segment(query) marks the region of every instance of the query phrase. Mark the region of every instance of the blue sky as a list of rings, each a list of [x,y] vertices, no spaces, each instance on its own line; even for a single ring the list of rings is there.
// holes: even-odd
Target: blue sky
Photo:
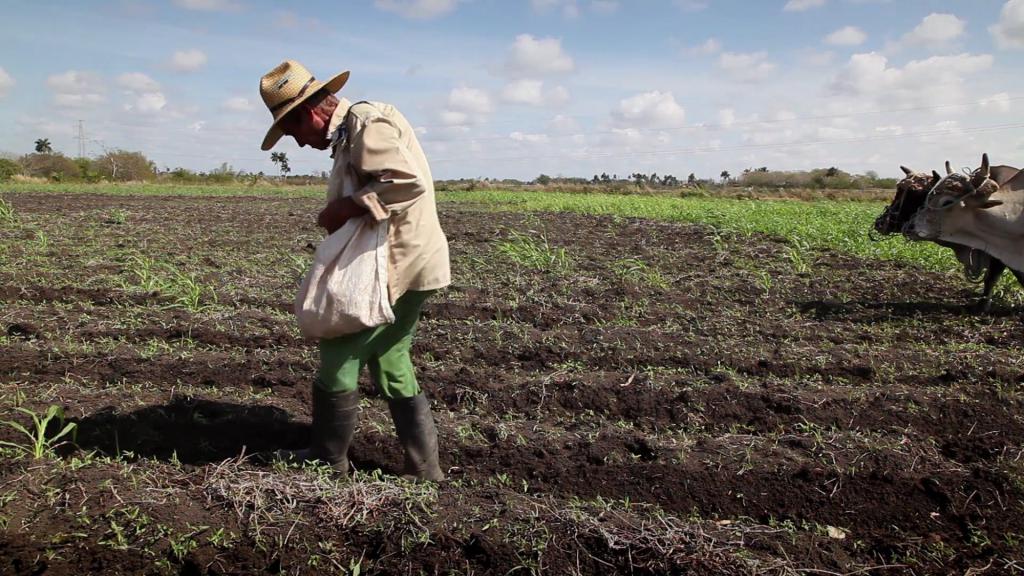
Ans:
[[[76,156],[78,120],[83,122],[89,156],[114,148],[140,150],[163,167],[208,170],[227,162],[238,170],[276,172],[259,145],[270,118],[258,96],[258,78],[285,58],[300,60],[322,78],[347,69],[353,73],[342,94],[353,100],[380,100],[397,104],[416,127],[438,178],[568,176],[641,172],[709,177],[753,167],[796,170],[835,165],[849,171],[897,175],[900,163],[924,170],[938,167],[948,158],[957,166],[975,165],[984,151],[996,162],[1019,165],[1024,149],[1024,0],[367,0],[289,3],[248,0],[102,0],[67,2],[13,0],[0,23],[0,152],[15,155],[30,151],[35,138],[48,137],[57,150]],[[328,170],[328,156],[284,141],[276,149],[288,152],[295,173]]]

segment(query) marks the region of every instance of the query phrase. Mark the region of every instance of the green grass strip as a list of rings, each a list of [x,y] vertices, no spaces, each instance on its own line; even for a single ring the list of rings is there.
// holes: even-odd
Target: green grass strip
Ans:
[[[762,200],[634,195],[564,193],[558,192],[477,190],[473,191],[438,191],[439,200],[445,202],[482,204],[494,210],[570,212],[706,224],[721,230],[749,234],[757,232],[783,238],[798,248],[831,248],[861,257],[905,261],[936,271],[958,272],[960,268],[951,251],[928,242],[910,243],[900,237],[889,237],[876,242],[869,239],[868,233],[874,220],[885,205],[880,202]],[[247,196],[301,198],[323,198],[324,186],[181,185],[166,183],[93,184],[77,183],[40,183],[8,182],[0,185],[0,193],[82,193],[147,196]]]
[[[659,196],[478,191],[447,191],[439,194],[441,201],[460,203],[480,203],[497,210],[567,212],[706,224],[721,230],[745,234],[762,233],[782,238],[795,246],[834,249],[861,257],[911,262],[931,270],[955,272],[961,270],[951,251],[928,242],[911,243],[900,237],[889,237],[874,242],[867,236],[875,219],[886,205],[878,202],[771,200],[748,200]]]

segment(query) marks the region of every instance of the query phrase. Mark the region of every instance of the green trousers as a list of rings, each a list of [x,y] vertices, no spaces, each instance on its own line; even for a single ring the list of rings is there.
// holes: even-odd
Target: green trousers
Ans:
[[[364,365],[369,367],[370,375],[383,396],[388,400],[410,398],[420,393],[410,355],[410,349],[422,307],[427,299],[435,291],[409,291],[401,296],[392,308],[395,316],[395,322],[337,338],[320,340],[321,364],[319,374],[319,385],[329,392],[350,392],[357,389],[359,375]]]

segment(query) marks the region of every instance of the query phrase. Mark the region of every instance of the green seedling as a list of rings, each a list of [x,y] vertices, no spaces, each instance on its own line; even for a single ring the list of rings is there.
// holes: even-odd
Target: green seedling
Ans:
[[[612,268],[616,275],[626,280],[663,289],[667,288],[668,284],[659,271],[638,258],[625,258],[614,261]]]
[[[14,429],[27,437],[28,442],[24,444],[7,441],[0,441],[0,446],[8,447],[22,454],[38,459],[51,455],[56,448],[67,442],[60,440],[70,434],[71,442],[74,443],[77,435],[77,424],[72,422],[65,425],[63,408],[52,404],[42,416],[28,409],[19,406],[14,409],[32,418],[33,425],[31,429],[13,420],[5,420],[0,423]],[[60,431],[52,436],[47,436],[47,428],[54,419],[58,422]]]
[[[497,243],[497,251],[523,267],[552,272],[567,272],[571,267],[571,261],[565,249],[552,247],[542,234],[536,239],[514,231],[509,240]]]
[[[122,225],[127,222],[128,213],[122,209],[115,209],[110,212],[104,222],[105,224]]]
[[[4,200],[0,198],[0,222],[13,225],[17,223],[17,217],[12,206]]]

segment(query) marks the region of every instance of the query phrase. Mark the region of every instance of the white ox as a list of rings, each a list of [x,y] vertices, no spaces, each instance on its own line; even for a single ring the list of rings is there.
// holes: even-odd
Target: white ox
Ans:
[[[1005,263],[1011,269],[1024,271],[1024,170],[1000,185],[992,177],[987,154],[982,157],[982,165],[973,179],[978,185],[973,184],[970,176],[954,173],[941,177],[929,193],[924,205],[911,220],[905,232],[912,239],[939,240],[961,244],[982,250]]]

